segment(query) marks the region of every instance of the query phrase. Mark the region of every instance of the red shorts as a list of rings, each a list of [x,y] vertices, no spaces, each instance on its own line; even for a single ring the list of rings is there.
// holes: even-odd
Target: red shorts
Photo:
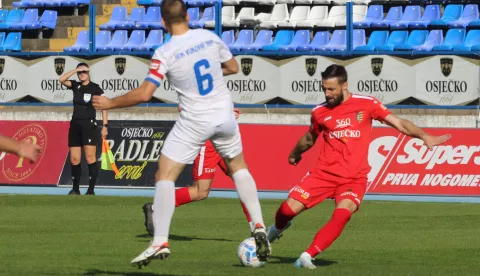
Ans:
[[[203,145],[199,154],[196,158],[193,164],[193,180],[195,181],[200,180],[204,180],[213,179],[215,175],[216,171],[218,165],[223,172],[228,175],[228,171],[224,162],[220,155],[219,155],[211,142],[207,141],[204,146]]]
[[[314,172],[312,173],[308,173],[302,180],[300,184],[291,189],[288,197],[297,200],[302,203],[308,208],[314,207],[326,199],[335,199],[336,205],[343,199],[349,199],[355,202],[359,207],[367,188],[367,178],[354,179],[350,182],[326,180],[321,178]]]

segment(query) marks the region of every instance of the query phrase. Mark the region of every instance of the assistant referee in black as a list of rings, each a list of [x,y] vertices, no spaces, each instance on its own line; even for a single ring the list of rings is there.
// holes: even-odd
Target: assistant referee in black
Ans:
[[[90,81],[89,66],[85,63],[79,63],[75,69],[61,76],[59,80],[62,84],[73,91],[73,102],[74,108],[69,130],[68,139],[68,144],[70,152],[70,159],[72,171],[73,188],[68,195],[80,195],[80,191],[79,187],[81,176],[81,148],[83,147],[89,171],[89,187],[85,195],[95,195],[94,190],[98,175],[98,168],[96,160],[96,147],[98,139],[97,129],[96,112],[92,105],[92,95],[101,95],[105,93],[97,84]],[[103,125],[101,132],[102,137],[105,139],[108,133],[107,129],[108,125],[108,115],[106,110],[102,111]],[[80,81],[69,80],[75,73]]]

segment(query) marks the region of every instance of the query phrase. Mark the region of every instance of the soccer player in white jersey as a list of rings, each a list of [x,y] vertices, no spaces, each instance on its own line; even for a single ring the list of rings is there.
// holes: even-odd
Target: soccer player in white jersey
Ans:
[[[227,47],[219,37],[210,31],[200,29],[190,30],[188,26],[189,17],[187,13],[185,3],[181,0],[164,0],[161,5],[162,23],[172,36],[170,41],[157,49],[152,59],[148,76],[140,87],[122,96],[112,99],[104,97],[93,97],[93,104],[97,109],[106,110],[114,108],[126,107],[149,101],[165,76],[176,89],[182,109],[178,120],[164,143],[159,160],[159,168],[156,174],[156,190],[154,200],[155,210],[153,214],[154,230],[154,238],[150,246],[133,260],[132,264],[140,266],[146,265],[153,259],[166,259],[170,253],[168,238],[171,219],[175,208],[175,195],[174,184],[185,165],[193,162],[205,142],[210,139],[224,160],[236,186],[240,199],[245,205],[255,225],[254,236],[257,247],[257,255],[262,262],[268,259],[270,251],[255,182],[248,170],[243,156],[241,138],[237,122],[234,116],[232,99],[223,77],[225,75],[238,73],[238,64]]]

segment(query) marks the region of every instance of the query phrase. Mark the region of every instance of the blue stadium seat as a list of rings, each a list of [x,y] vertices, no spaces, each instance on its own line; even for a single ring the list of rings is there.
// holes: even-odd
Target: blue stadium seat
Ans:
[[[164,44],[168,42],[171,38],[171,34],[170,33],[166,33],[164,41]]]
[[[274,39],[273,43],[263,46],[261,49],[265,51],[278,51],[281,46],[284,46],[290,44],[294,36],[294,31],[292,30],[279,30],[274,38]]]
[[[272,43],[273,31],[271,30],[260,30],[257,34],[254,43],[250,45],[246,46],[245,45],[242,49],[245,51],[259,51],[264,46],[268,45]]]
[[[249,45],[253,43],[253,30],[241,30],[238,35],[237,40],[231,45],[229,45],[230,50],[239,51],[241,51],[244,47]]]
[[[412,51],[414,46],[420,46],[424,44],[427,38],[428,34],[428,30],[413,30],[408,37],[408,38],[405,44],[402,44],[395,46],[395,50],[406,51]]]
[[[57,21],[58,13],[57,11],[45,10],[42,15],[38,22],[34,24],[28,24],[24,27],[27,29],[43,29],[41,28],[55,29]]]
[[[8,15],[8,10],[0,10],[0,23],[3,23],[6,19]]]
[[[185,1],[186,5],[191,6],[197,7],[202,6],[204,6],[204,0],[187,0]]]
[[[451,51],[455,45],[462,45],[465,39],[466,32],[465,29],[451,29],[449,30],[448,30],[444,41],[443,44],[433,47],[434,52],[435,51]]]
[[[315,34],[315,35],[312,40],[308,45],[303,46],[299,46],[296,50],[301,52],[318,51],[318,50],[329,42],[329,32],[327,31],[320,31]]]
[[[215,11],[214,7],[209,7],[204,10],[201,18],[197,21],[190,21],[189,23],[189,27],[192,28],[203,28],[205,24],[206,21],[211,21],[215,20]]]
[[[384,20],[378,21],[371,22],[371,23],[370,27],[377,28],[387,28],[393,23],[397,22],[401,19],[403,14],[402,7],[397,6],[399,7],[391,7],[386,16]]]
[[[393,30],[398,29],[408,29],[409,24],[414,21],[419,21],[421,18],[421,10],[420,6],[407,6],[400,21],[396,22],[390,24],[390,28]]]
[[[463,5],[447,5],[444,9],[444,11],[441,19],[439,20],[433,20],[430,25],[433,26],[447,26],[448,23],[459,19],[462,13],[463,9]]]
[[[402,31],[392,31],[387,41],[384,45],[375,47],[375,50],[380,51],[393,51],[397,45],[405,44],[406,41],[408,36],[408,31]]]
[[[144,19],[145,13],[145,8],[143,7],[139,7],[137,8],[133,8],[129,17],[127,21],[117,22],[115,25],[115,29],[120,30],[130,29],[134,29],[136,24],[136,22],[145,20]]]
[[[85,30],[84,31],[80,31],[78,34],[75,44],[69,47],[65,47],[64,50],[66,52],[88,52],[89,48],[89,31]]]
[[[162,2],[162,0],[152,0],[152,4],[150,5],[156,6],[160,6]]]
[[[478,20],[479,16],[479,14],[478,5],[474,4],[469,4],[464,7],[462,14],[458,20],[452,21],[448,23],[448,27],[451,28],[465,28],[473,21]]]
[[[440,6],[438,5],[427,5],[425,8],[424,13],[421,20],[417,21],[410,22],[408,26],[409,28],[416,29],[427,29],[430,24],[433,20],[439,20],[440,18]]]
[[[22,47],[22,34],[19,32],[10,32],[7,36],[2,46],[0,46],[0,51],[4,52],[7,51],[21,51]]]
[[[8,14],[4,22],[2,23],[0,23],[0,30],[8,30],[10,26],[10,25],[21,22],[22,19],[24,15],[24,10],[11,10]]]
[[[112,31],[110,30],[115,30],[116,26],[124,24],[127,24],[127,11],[126,7],[120,6],[118,6],[113,8],[112,14],[109,21],[105,24],[100,25],[99,28],[101,30],[107,30]]]
[[[131,33],[129,40],[128,38],[128,42],[123,45],[115,46],[114,49],[116,51],[132,51],[133,48],[143,45],[145,42],[145,31],[143,30],[136,30]]]
[[[453,46],[453,50],[456,51],[471,51],[473,46],[480,46],[480,30],[470,30],[467,35],[465,39],[465,42],[461,45],[457,45]]]
[[[137,21],[135,27],[135,29],[162,29],[163,27],[161,24],[161,17],[160,8],[155,6],[150,6],[152,7],[149,7],[144,17],[143,21]]]
[[[389,36],[389,32],[387,31],[375,31],[373,32],[372,32],[366,45],[357,47],[356,46],[355,51],[374,51],[377,46],[384,46],[387,41]]]
[[[200,18],[200,12],[198,7],[192,7],[194,8],[189,8],[188,7],[187,12],[190,18],[190,21],[198,21]]]
[[[295,34],[295,35],[292,41],[289,45],[280,46],[279,51],[295,51],[299,47],[307,47],[307,46],[310,42],[310,31],[308,30],[298,30]]]
[[[163,31],[161,30],[151,30],[144,44],[136,46],[132,48],[132,51],[141,51],[145,52],[153,50],[153,48],[159,46],[163,44]]]
[[[116,30],[113,35],[112,39],[108,45],[101,47],[99,47],[97,51],[113,51],[126,44],[128,40],[128,31],[126,30]]]
[[[475,28],[480,28],[480,20],[473,20],[475,21],[471,21],[469,25],[470,27]]]
[[[471,51],[480,51],[480,45],[475,45],[471,47]]]
[[[90,0],[62,0],[61,5],[61,6],[74,7],[82,5],[88,5],[90,4]]]
[[[213,6],[217,3],[222,3],[222,0],[205,0],[204,2],[204,6]]]
[[[11,30],[18,31],[25,30],[27,25],[34,25],[38,23],[38,9],[27,9],[24,14],[23,18],[20,22],[12,23],[9,28]]]
[[[153,4],[152,1],[153,0],[137,0],[137,5],[142,6],[149,6]]]
[[[97,51],[102,48],[107,46],[111,41],[111,32],[109,31],[100,31],[96,34],[95,43],[95,50]]]
[[[353,24],[355,28],[368,28],[371,26],[372,22],[378,22],[382,20],[383,18],[383,6],[381,5],[370,5],[368,8],[366,15],[364,20],[358,22],[354,22]]]
[[[6,34],[5,32],[0,32],[0,46],[1,46],[3,45],[5,40]]]
[[[431,51],[434,47],[443,43],[443,31],[441,30],[431,30],[429,33],[427,38],[424,44],[412,47],[412,50],[419,51]]]
[[[365,46],[366,42],[365,31],[364,29],[355,29],[357,30],[353,30],[353,44],[352,46],[354,51],[357,47]],[[335,51],[342,51],[342,52],[347,50],[346,39],[344,44],[334,45],[331,47],[329,47]]]
[[[345,30],[335,30],[333,33],[331,38],[329,42],[323,46],[318,47],[315,51],[333,51],[337,48],[339,48],[345,45],[346,43],[346,34]]]
[[[228,46],[234,43],[235,38],[235,34],[234,30],[228,30],[223,32],[221,37],[223,42]]]
[[[40,0],[46,8],[47,7],[60,7],[61,5],[62,0]]]
[[[38,0],[22,0],[19,2],[14,2],[12,3],[13,7],[18,8],[29,8],[42,7],[44,3]]]

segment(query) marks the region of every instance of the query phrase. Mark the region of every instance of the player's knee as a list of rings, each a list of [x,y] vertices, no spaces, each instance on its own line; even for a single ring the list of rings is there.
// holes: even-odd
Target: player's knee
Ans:
[[[81,158],[76,156],[72,156],[71,154],[70,158],[70,161],[72,165],[79,165],[81,160]]]
[[[90,164],[94,163],[96,160],[96,159],[95,155],[87,155],[86,157],[85,155],[87,163]]]
[[[210,191],[209,190],[201,189],[197,191],[197,200],[203,200],[207,198],[209,194]]]
[[[353,201],[350,199],[343,199],[337,204],[336,208],[338,209],[340,208],[349,210],[352,213],[354,213],[358,208],[357,204]]]

